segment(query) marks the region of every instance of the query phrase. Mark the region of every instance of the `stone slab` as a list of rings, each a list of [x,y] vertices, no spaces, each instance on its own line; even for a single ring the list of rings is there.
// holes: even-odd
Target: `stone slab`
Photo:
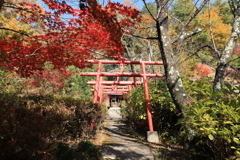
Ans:
[[[147,141],[150,142],[155,143],[159,143],[159,139],[158,132],[156,131],[147,131]]]

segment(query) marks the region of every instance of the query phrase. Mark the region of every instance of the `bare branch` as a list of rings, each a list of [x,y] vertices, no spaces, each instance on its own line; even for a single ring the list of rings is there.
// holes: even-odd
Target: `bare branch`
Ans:
[[[163,3],[163,5],[159,7],[158,12],[157,18],[155,19],[158,19],[160,15],[160,14],[164,8],[165,8],[169,1],[170,0],[166,0],[165,3],[164,5]],[[161,15],[162,18],[164,15]],[[162,21],[163,21],[163,20],[162,19]]]
[[[137,57],[132,58],[130,55],[128,47],[125,45],[126,52],[127,56],[129,59],[129,60],[133,60]],[[135,69],[133,64],[130,64],[131,71],[134,73],[135,73]]]
[[[21,10],[32,14],[37,15],[37,13],[40,15],[50,15],[52,14],[39,13],[35,11],[28,10],[27,8],[24,8],[9,2],[4,2],[8,5],[4,5],[3,3],[3,7],[14,9],[19,10]]]
[[[218,57],[220,57],[220,54],[218,50],[217,49],[216,44],[214,38],[212,27],[211,15],[210,12],[210,4],[208,1],[208,15],[209,21],[210,27],[209,25],[211,38],[214,48],[214,49],[216,52],[217,54],[218,52]]]
[[[21,32],[23,31],[18,31],[11,29],[3,27],[0,27],[0,31],[1,29],[6,30],[20,34],[28,37],[42,41],[46,42],[50,42],[49,41],[42,39],[32,36],[31,36],[26,33]]]
[[[155,29],[156,27],[156,25],[150,27],[138,28],[141,29]]]
[[[93,53],[90,55],[94,58],[92,59],[102,59],[108,57],[102,53],[98,52],[99,51],[95,51],[89,48],[85,48]],[[92,54],[96,54],[101,56],[102,57],[98,57]]]
[[[240,59],[240,55],[239,57],[233,59],[228,62],[229,63],[234,61]]]
[[[27,55],[21,56],[11,58],[3,59],[5,60],[0,60],[0,62],[2,62],[6,63],[11,60],[13,59],[17,59],[27,57],[38,55],[39,55],[39,53],[35,53],[43,47],[43,45],[41,46],[34,50],[31,54]]]
[[[0,13],[2,9],[5,2],[4,0],[0,0]]]
[[[196,9],[196,10],[189,18],[182,28],[180,32],[176,38],[172,41],[172,43],[176,43],[180,38],[184,32],[184,31],[189,24],[197,15],[203,8],[209,0],[204,0],[200,6],[200,7]]]
[[[215,50],[213,49],[214,48],[208,45],[203,45],[205,46],[202,46],[195,51],[195,52],[189,50],[183,49],[186,51],[190,53],[191,55],[187,57],[187,58],[180,62],[179,61],[180,64],[186,61],[191,58],[191,57],[196,56],[200,59],[202,63],[206,64],[214,68],[216,67],[214,66],[209,62],[198,54],[198,52],[202,51],[204,48],[208,48],[215,52]]]
[[[156,21],[155,17],[153,16],[148,7],[145,0],[142,0],[147,10],[152,18]]]
[[[176,20],[183,25],[184,25],[183,22],[174,16],[172,15],[170,15],[172,18]]]
[[[157,37],[145,37],[137,35],[132,35],[133,37],[145,39],[151,39],[155,40],[159,38]]]
[[[232,14],[235,15],[236,8],[235,8],[233,0],[228,0],[228,1]]]
[[[200,29],[198,29],[194,31],[189,33],[183,32],[181,36],[179,38],[181,41],[193,36],[203,31]]]
[[[228,66],[232,69],[235,70],[235,71],[240,73],[240,68],[239,67],[237,68],[233,66]],[[239,58],[240,58],[240,57],[239,56]]]

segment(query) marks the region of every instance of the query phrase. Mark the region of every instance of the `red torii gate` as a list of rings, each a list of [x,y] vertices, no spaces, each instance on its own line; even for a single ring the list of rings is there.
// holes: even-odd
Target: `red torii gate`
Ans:
[[[100,83],[100,87],[99,91],[94,89],[96,88],[94,86],[92,90],[92,91],[99,92],[98,94],[100,98],[99,99],[95,98],[94,99],[96,100],[95,103],[102,103],[103,98],[103,94],[121,94],[123,95],[132,89],[132,88],[137,86],[138,85],[142,85],[143,83],[139,81],[119,81],[119,77],[118,76],[118,81],[101,81],[100,79],[99,85]],[[88,84],[91,85],[96,85],[96,81],[90,81],[86,83]],[[108,85],[108,86],[104,86],[104,85]],[[112,86],[109,86],[110,84]],[[134,79],[136,78],[135,76]],[[121,85],[123,86],[118,86]],[[95,95],[97,95],[96,93]]]
[[[137,82],[136,81],[136,77],[142,77],[142,82],[144,86],[144,91],[146,103],[146,111],[148,119],[149,132],[150,131],[154,131],[153,127],[151,109],[149,96],[147,80],[147,77],[163,77],[163,75],[161,74],[152,74],[146,73],[146,65],[163,65],[163,62],[147,61],[125,61],[125,59],[121,59],[117,61],[111,60],[86,60],[85,63],[89,63],[98,64],[97,71],[98,72],[92,72],[80,73],[80,75],[85,76],[96,76],[96,81],[94,82],[91,81],[87,83],[90,84],[95,84],[94,93],[94,97],[93,102],[96,103],[100,103],[102,98],[103,89],[102,86],[104,83],[109,84],[115,85],[122,84],[131,85],[135,85],[135,86],[139,83]],[[117,73],[101,72],[102,64],[119,64],[120,66],[120,72]],[[128,73],[124,72],[124,64],[139,64],[141,65],[142,73]],[[117,81],[102,81],[102,76],[118,76]],[[131,82],[124,82],[120,81],[119,77],[133,77],[135,81]]]

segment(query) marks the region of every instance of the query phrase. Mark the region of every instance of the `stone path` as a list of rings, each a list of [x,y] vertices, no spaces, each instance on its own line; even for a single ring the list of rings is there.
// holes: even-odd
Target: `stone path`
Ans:
[[[120,108],[114,107],[115,108],[110,108],[108,111],[108,123],[106,127],[106,132],[107,130],[108,137],[103,143],[102,150],[103,158],[106,160],[112,160],[110,159],[119,160],[154,160],[154,157],[148,146],[139,141],[139,140],[126,136],[126,126],[122,123],[121,122],[121,113]]]

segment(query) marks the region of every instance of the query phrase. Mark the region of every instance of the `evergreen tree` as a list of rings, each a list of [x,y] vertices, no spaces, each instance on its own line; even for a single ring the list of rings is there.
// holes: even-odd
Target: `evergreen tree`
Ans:
[[[179,20],[184,23],[185,22],[186,22],[189,17],[195,10],[195,6],[193,0],[177,0],[173,5],[173,9],[171,11],[173,12],[173,16]]]
[[[156,16],[157,14],[157,6],[153,3],[149,2],[148,4],[147,2],[147,6],[144,5],[142,9],[142,12],[140,13],[145,14],[149,15],[149,13],[150,15],[149,10],[153,16]]]
[[[219,0],[215,0],[215,3],[214,1],[213,6],[215,6],[219,8],[220,10],[220,16],[222,17],[223,23],[228,24],[232,24],[233,22],[233,18],[234,18],[231,12],[231,10],[227,1]]]

